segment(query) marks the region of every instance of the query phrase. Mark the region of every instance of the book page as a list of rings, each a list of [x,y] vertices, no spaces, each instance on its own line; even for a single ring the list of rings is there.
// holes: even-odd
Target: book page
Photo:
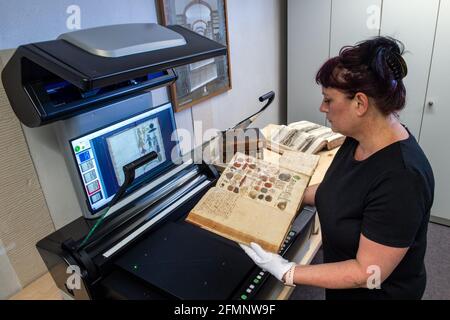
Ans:
[[[239,195],[232,193],[228,192],[224,192],[217,188],[213,188],[207,192],[207,196],[205,195],[197,205],[195,208],[195,213],[203,215],[210,215],[222,218],[223,219],[227,219],[235,207],[237,202],[239,198]]]
[[[285,151],[279,160],[280,166],[291,170],[297,172],[302,173],[308,176],[312,176],[319,162],[320,156],[316,155],[308,154],[301,152],[289,151]]]
[[[227,191],[250,199],[260,204],[274,208],[280,211],[285,211],[295,216],[303,198],[303,194],[309,182],[310,176],[304,173],[295,171],[249,156],[239,153],[237,153],[223,173],[217,183],[217,187]],[[313,172],[317,162],[311,170],[301,169],[304,171]],[[294,169],[299,169],[295,166],[290,167]]]
[[[297,213],[304,195],[305,190],[316,167],[319,157],[295,152],[287,152],[278,162],[274,163],[258,159],[241,153],[237,153],[222,174],[215,187],[208,191],[191,211],[185,220],[231,240],[246,244],[253,242],[260,244],[266,250],[277,253],[281,246]]]
[[[266,250],[276,253],[280,250],[282,244],[294,217],[285,212],[266,206],[262,206],[258,203],[248,198],[244,198],[238,195],[223,189],[215,187],[209,190],[196,206],[192,209],[186,220],[207,230],[231,240],[248,245],[252,242],[258,243]]]

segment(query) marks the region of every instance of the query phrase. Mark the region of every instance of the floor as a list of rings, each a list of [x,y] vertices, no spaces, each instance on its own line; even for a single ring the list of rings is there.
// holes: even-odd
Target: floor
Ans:
[[[450,227],[436,224],[430,222],[428,232],[428,243],[425,261],[427,272],[427,286],[423,298],[425,300],[450,300]],[[297,286],[290,298],[292,300],[323,300],[325,297],[324,290],[319,288],[304,286]],[[319,251],[311,264],[320,264],[323,260],[322,250]]]

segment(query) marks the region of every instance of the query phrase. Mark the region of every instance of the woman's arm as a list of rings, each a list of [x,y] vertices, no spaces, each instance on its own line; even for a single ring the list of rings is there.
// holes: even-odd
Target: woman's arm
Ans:
[[[315,184],[317,185],[309,186],[306,188],[304,197],[303,201],[303,205],[306,205],[315,206],[315,198],[316,192],[320,184]]]
[[[332,289],[367,288],[369,277],[373,276],[376,284],[381,284],[392,273],[403,258],[408,250],[408,248],[397,248],[385,246],[372,241],[361,235],[360,240],[359,247],[356,259],[349,260],[341,262],[317,265],[295,266],[294,283]]]

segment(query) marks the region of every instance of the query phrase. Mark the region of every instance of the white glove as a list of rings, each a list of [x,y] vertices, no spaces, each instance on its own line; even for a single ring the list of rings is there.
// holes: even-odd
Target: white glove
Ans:
[[[288,261],[279,255],[269,252],[265,251],[261,246],[256,243],[252,242],[250,246],[239,244],[241,247],[254,262],[261,268],[267,271],[277,278],[278,280],[282,281],[282,279],[285,274],[290,268],[296,264]]]

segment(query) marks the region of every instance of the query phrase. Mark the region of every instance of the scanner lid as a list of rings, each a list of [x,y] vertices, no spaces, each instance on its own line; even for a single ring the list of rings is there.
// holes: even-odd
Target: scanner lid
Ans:
[[[69,82],[84,91],[88,91],[116,84],[145,75],[162,71],[227,54],[227,47],[219,43],[178,25],[174,25],[165,27],[152,24],[122,24],[82,30],[62,35],[59,39],[29,44],[20,46],[6,65],[2,73],[2,78],[7,94],[28,84],[45,79],[52,75]]]
[[[177,32],[154,23],[134,23],[130,24],[124,24],[108,26],[104,26],[61,34],[58,38],[66,41],[94,55],[105,57],[121,57],[141,53],[181,46],[186,44],[185,38]]]
[[[157,50],[142,52],[124,56],[114,57],[106,57],[93,54],[67,41],[61,39],[37,43],[29,45],[29,49],[45,59],[41,61],[41,66],[65,80],[70,82],[82,90],[91,90],[122,82],[146,74],[165,70],[176,67],[227,54],[226,46],[202,36],[179,25],[164,27],[160,26],[154,30],[168,29],[178,34],[185,39],[186,44]],[[123,39],[125,32],[115,40],[111,40],[110,49],[114,47],[118,48],[121,43],[123,48],[127,41]],[[136,48],[132,49],[128,47],[123,52],[141,51],[142,49]],[[85,45],[89,43],[85,34]]]
[[[35,127],[71,117],[103,106],[104,103],[146,90],[150,90],[173,83],[177,78],[173,68],[227,54],[227,47],[219,43],[178,25],[165,27],[148,24],[130,24],[88,29],[67,34],[56,40],[34,43],[20,46],[5,66],[1,74],[5,91],[13,109],[20,121],[29,127]]]

